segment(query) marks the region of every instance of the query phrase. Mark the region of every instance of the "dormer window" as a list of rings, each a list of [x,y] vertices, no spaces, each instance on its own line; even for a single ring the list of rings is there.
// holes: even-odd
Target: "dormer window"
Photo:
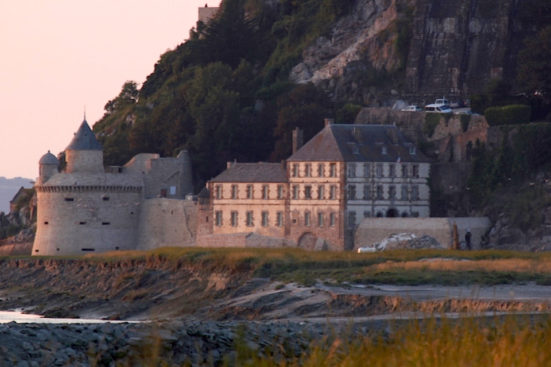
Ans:
[[[387,153],[387,148],[384,144],[381,148],[381,153],[382,155],[386,155]]]
[[[411,155],[415,155],[416,153],[416,147],[414,145],[410,145],[409,150],[409,154]]]

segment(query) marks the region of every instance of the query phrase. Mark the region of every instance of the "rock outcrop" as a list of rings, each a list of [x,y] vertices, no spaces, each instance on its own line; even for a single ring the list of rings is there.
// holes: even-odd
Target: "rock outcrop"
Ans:
[[[359,0],[352,11],[335,24],[328,35],[319,38],[303,51],[303,61],[295,66],[290,75],[291,79],[299,83],[311,82],[325,88],[335,100],[356,100],[369,105],[389,103],[399,95],[417,102],[430,102],[436,97],[444,95],[459,100],[482,90],[490,79],[498,77],[513,82],[516,74],[516,56],[527,33],[519,19],[519,2],[514,0],[495,1],[489,0],[452,1],[430,0]]]

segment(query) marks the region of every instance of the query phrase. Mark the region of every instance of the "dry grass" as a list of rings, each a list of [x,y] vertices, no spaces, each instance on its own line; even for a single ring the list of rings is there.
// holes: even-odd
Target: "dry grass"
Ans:
[[[389,261],[381,264],[377,264],[366,267],[366,271],[370,271],[407,270],[447,271],[485,271],[490,272],[494,271],[507,272],[540,273],[551,274],[551,258],[545,258],[541,259],[508,259],[480,260],[476,261],[472,260],[436,259],[429,261],[407,261],[403,262]]]
[[[374,335],[358,339],[337,338],[332,341],[315,344],[301,356],[292,362],[278,362],[268,358],[249,359],[242,365],[259,366],[334,366],[338,367],[373,366],[420,366],[427,367],[445,366],[449,367],[460,366],[484,367],[491,366],[551,366],[551,323],[549,319],[537,322],[527,319],[511,318],[490,321],[473,318],[466,318],[458,320],[445,320],[432,319],[428,321],[414,322],[386,336]]]

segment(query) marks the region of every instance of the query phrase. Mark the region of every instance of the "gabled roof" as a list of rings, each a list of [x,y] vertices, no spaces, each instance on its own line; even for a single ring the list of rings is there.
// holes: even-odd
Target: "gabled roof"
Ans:
[[[239,163],[236,162],[229,165],[231,166],[210,181],[212,182],[287,182],[286,171],[281,163],[268,163],[264,162],[254,163]]]
[[[93,132],[85,119],[83,121],[73,138],[69,145],[67,146],[66,150],[102,150],[102,146],[97,140]]]
[[[430,160],[415,148],[415,144],[409,141],[395,125],[336,124],[329,124],[323,129],[287,160],[291,162],[296,161],[318,161],[373,162],[394,162],[398,161],[409,162],[426,162]]]

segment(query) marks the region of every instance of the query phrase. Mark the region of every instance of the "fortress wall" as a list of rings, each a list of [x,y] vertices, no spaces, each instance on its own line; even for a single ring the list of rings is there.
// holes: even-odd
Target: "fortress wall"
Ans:
[[[135,248],[136,234],[140,209],[141,193],[137,191],[115,192],[111,191],[95,190],[43,192],[39,190],[37,194],[38,209],[37,214],[37,231],[32,251],[32,255],[71,255],[118,250],[129,250]]]
[[[453,224],[456,223],[458,228],[459,241],[464,241],[464,236],[467,228],[471,229],[473,248],[480,248],[481,237],[489,230],[491,224],[488,218],[484,217],[472,217],[470,218],[367,218],[363,220],[356,230],[355,235],[355,248],[369,246],[380,242],[384,239],[394,234],[403,233],[412,233],[419,237],[426,235],[433,237],[444,247],[451,248],[453,241]]]
[[[154,198],[143,201],[139,224],[137,249],[144,250],[168,246],[176,246],[180,247],[193,246],[196,238],[197,218],[197,205],[194,201],[160,198]]]

